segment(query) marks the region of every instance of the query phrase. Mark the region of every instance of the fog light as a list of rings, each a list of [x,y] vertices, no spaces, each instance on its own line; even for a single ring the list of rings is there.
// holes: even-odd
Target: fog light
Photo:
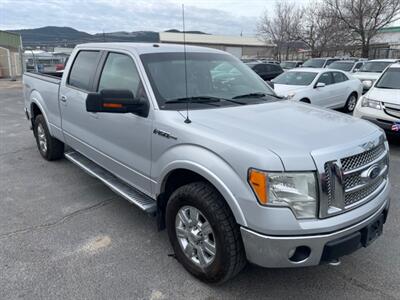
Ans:
[[[311,249],[309,247],[305,246],[299,246],[289,251],[289,260],[296,263],[304,261],[304,260],[308,259],[311,253]]]

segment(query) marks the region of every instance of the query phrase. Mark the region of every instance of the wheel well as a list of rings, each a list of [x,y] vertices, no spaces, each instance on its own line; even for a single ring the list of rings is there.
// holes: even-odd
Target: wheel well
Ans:
[[[359,97],[358,92],[354,91],[349,95],[350,98],[351,95],[355,95],[357,99],[357,101]]]
[[[34,103],[32,103],[31,106],[31,119],[33,123],[35,119],[38,115],[42,114],[42,113],[38,105]]]
[[[310,99],[306,98],[302,98],[300,101],[300,102],[309,103],[310,104],[311,103]]]
[[[180,187],[188,184],[194,182],[202,181],[207,182],[212,185],[207,179],[197,173],[187,169],[177,169],[172,171],[166,176],[164,180],[161,188],[161,192],[157,199],[157,217],[158,229],[161,230],[165,229],[165,211],[167,203],[171,195],[174,191]]]

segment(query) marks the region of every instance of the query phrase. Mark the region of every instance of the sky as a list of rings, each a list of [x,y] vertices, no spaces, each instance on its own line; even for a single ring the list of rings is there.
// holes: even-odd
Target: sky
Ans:
[[[198,30],[213,34],[234,35],[255,35],[257,21],[261,14],[268,8],[271,12],[276,0],[149,0],[10,0],[0,0],[0,30],[36,28],[46,26],[66,26],[91,33],[119,31],[137,31],[142,30],[161,31],[173,28],[182,30],[182,4],[185,4],[185,20],[186,30]],[[303,4],[307,4],[309,0],[288,0]]]

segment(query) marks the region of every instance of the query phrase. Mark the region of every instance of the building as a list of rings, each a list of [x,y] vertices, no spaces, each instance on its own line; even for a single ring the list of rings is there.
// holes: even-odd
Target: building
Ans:
[[[0,30],[0,78],[11,78],[13,79],[18,76],[21,76],[23,72],[22,63],[22,41],[20,35]]]
[[[213,35],[205,34],[199,34],[187,33],[185,36],[186,45],[193,45],[209,47],[225,51],[239,58],[271,57],[273,53],[274,44],[261,41],[254,37],[232,36]],[[174,43],[183,44],[184,38],[182,33],[172,32],[159,32],[159,38],[161,43]]]

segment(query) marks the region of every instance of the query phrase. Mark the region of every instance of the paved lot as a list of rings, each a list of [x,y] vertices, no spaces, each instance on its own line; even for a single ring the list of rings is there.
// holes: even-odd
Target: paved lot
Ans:
[[[264,269],[249,265],[238,277],[222,286],[209,286],[194,279],[169,255],[171,251],[166,232],[157,232],[155,220],[112,192],[97,180],[92,178],[66,160],[49,163],[40,158],[32,134],[24,117],[21,83],[0,81],[0,299],[73,299],[224,299],[304,298],[342,299],[346,298],[383,299],[400,299],[400,143],[391,142],[391,178],[393,186],[391,212],[382,237],[368,249],[364,249],[343,259],[340,267],[323,266],[298,269]]]

